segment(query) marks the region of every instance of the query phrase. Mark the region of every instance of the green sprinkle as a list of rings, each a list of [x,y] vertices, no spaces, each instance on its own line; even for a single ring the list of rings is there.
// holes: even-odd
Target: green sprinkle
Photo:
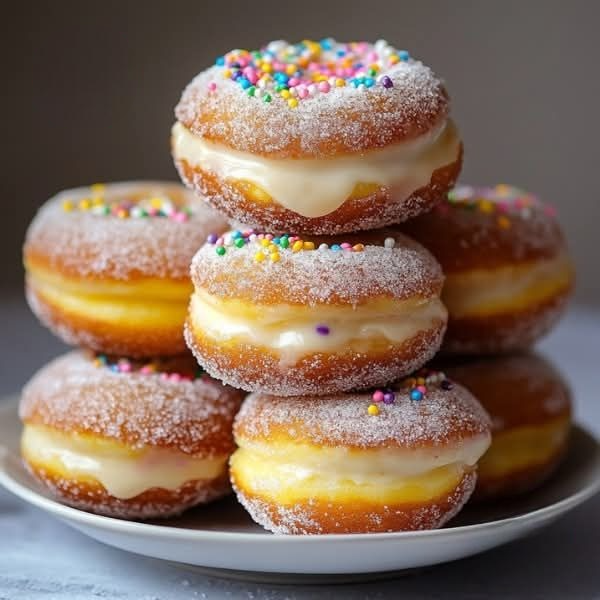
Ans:
[[[270,94],[265,94],[264,98],[263,99],[264,102],[269,103],[271,102],[272,98]]]
[[[216,249],[216,251],[217,255],[222,256],[226,253],[226,248],[223,246],[218,246]]]
[[[289,246],[289,241],[287,237],[282,237],[279,243],[280,247],[284,248],[288,248]]]
[[[255,96],[256,88],[255,86],[252,86],[248,88],[246,93],[247,93],[248,96]]]
[[[234,243],[237,248],[241,248],[245,245],[245,241],[244,238],[237,238]]]

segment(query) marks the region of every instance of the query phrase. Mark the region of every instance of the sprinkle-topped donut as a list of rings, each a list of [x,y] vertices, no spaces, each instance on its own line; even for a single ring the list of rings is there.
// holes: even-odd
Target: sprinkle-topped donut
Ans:
[[[236,220],[264,228],[319,234],[329,234],[373,228],[404,220],[431,208],[452,185],[460,169],[462,148],[455,126],[448,120],[449,100],[442,83],[429,68],[411,57],[407,51],[394,49],[386,41],[341,43],[329,38],[318,43],[308,40],[295,44],[282,41],[272,42],[258,51],[234,50],[218,58],[215,65],[199,74],[187,87],[176,109],[177,122],[173,128],[172,151],[183,181],[204,194],[212,204]]]
[[[309,238],[288,234],[276,235],[238,229],[219,236],[211,236],[193,259],[191,270],[195,290],[191,300],[186,328],[186,340],[201,365],[212,375],[243,389],[267,391],[281,395],[311,394],[318,395],[384,384],[423,365],[438,349],[445,327],[446,311],[439,298],[443,278],[438,265],[420,245],[394,231],[384,230],[334,237]]]
[[[241,402],[241,393],[205,376],[195,377],[195,361],[189,355],[157,360],[139,367],[127,359],[117,359],[76,351],[55,359],[39,371],[24,388],[20,406],[20,415],[24,425],[22,451],[26,464],[35,476],[65,503],[97,513],[124,518],[149,518],[176,514],[191,506],[228,494],[227,460],[234,448],[232,422]]]
[[[407,381],[390,386],[378,401],[380,390],[321,396],[284,397],[255,393],[247,398],[235,420],[234,433],[239,448],[231,458],[231,478],[239,499],[257,523],[274,532],[300,534],[379,532],[436,528],[440,526],[456,513],[472,493],[476,478],[475,465],[490,444],[489,418],[475,398],[462,386],[450,382],[443,373],[428,371],[415,374]],[[411,397],[411,390],[415,385],[426,388],[419,401]],[[365,408],[374,402],[379,410],[375,413]]]
[[[401,226],[402,231],[422,243],[438,259],[446,276],[442,298],[449,311],[449,327],[444,342],[444,350],[461,353],[495,353],[528,347],[554,325],[562,313],[573,286],[573,270],[562,231],[556,217],[556,211],[531,194],[509,185],[502,184],[491,187],[460,186],[450,192],[447,199],[426,215],[422,215]]]
[[[64,341],[108,353],[141,356],[178,354],[185,350],[182,329],[191,286],[189,279],[189,262],[210,231],[223,231],[226,227],[225,220],[179,184],[163,182],[129,182],[97,185],[60,192],[41,208],[28,229],[24,249],[28,301],[34,313]]]

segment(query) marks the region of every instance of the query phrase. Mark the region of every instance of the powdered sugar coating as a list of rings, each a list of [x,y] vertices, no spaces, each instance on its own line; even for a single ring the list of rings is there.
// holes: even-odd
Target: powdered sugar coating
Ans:
[[[107,369],[94,366],[92,355],[76,350],[54,360],[37,372],[23,390],[20,407],[20,416],[25,423],[40,424],[66,432],[78,431],[116,440],[137,448],[148,446],[173,448],[185,453],[207,458],[230,453],[234,448],[231,430],[232,422],[241,400],[241,393],[214,380],[204,378],[191,381],[166,381],[156,374],[148,375],[137,373],[115,373]],[[180,360],[190,361],[190,357],[184,357]]]
[[[218,297],[242,299],[259,304],[284,303],[312,306],[323,304],[338,304],[355,305],[380,297],[404,300],[415,297],[426,298],[440,294],[443,281],[441,269],[433,257],[420,245],[399,233],[384,229],[336,238],[313,238],[316,250],[294,252],[291,248],[279,252],[280,260],[273,263],[269,259],[256,262],[256,253],[263,249],[258,239],[240,248],[230,247],[223,256],[217,254],[214,245],[206,243],[195,255],[191,267],[191,274],[194,285]],[[326,241],[330,246],[336,243],[364,244],[364,250],[358,252],[348,251],[318,250],[319,245]],[[393,238],[395,242],[393,249],[384,247],[385,238]]]
[[[71,276],[83,278],[126,280],[141,278],[187,279],[190,260],[209,232],[226,230],[226,222],[220,215],[182,186],[176,183],[143,181],[106,184],[107,196],[125,196],[145,188],[150,193],[168,193],[193,210],[187,222],[177,222],[167,218],[123,219],[113,216],[100,216],[87,212],[64,212],[63,203],[67,199],[76,202],[90,195],[90,187],[62,191],[42,206],[27,231],[24,252],[25,258],[41,262],[48,268]]]
[[[186,88],[175,110],[176,118],[195,134],[227,145],[237,150],[280,158],[323,157],[346,153],[354,153],[381,147],[418,136],[440,124],[447,116],[449,109],[449,99],[441,81],[427,66],[416,60],[410,59],[387,68],[385,73],[394,85],[388,89],[378,85],[368,89],[350,86],[333,87],[329,93],[317,95],[301,102],[292,111],[284,99],[278,96],[268,103],[247,95],[238,84],[224,77],[222,67],[214,66],[198,74]]]
[[[435,529],[441,527],[458,513],[473,493],[477,478],[475,470],[465,474],[459,485],[446,496],[421,505],[380,505],[375,502],[365,510],[359,511],[355,507],[337,503],[327,503],[325,513],[322,501],[318,503],[310,499],[303,503],[298,503],[292,506],[284,506],[250,494],[233,484],[238,499],[255,522],[276,534],[290,534],[301,535],[353,533],[374,533],[398,531]]]
[[[367,409],[372,401],[372,392],[354,393],[315,397],[310,396],[285,398],[258,393],[249,394],[234,422],[234,433],[238,440],[267,440],[273,435],[292,442],[313,444],[319,446],[345,447],[362,449],[395,447],[409,449],[428,447],[442,448],[480,436],[489,436],[490,421],[486,412],[470,392],[458,384],[454,384],[448,391],[437,386],[430,387],[421,401],[410,400],[408,390],[396,385],[392,386],[396,393],[394,404],[379,404],[379,415],[373,416],[368,414]]]
[[[176,490],[169,490],[162,488],[152,488],[133,498],[125,500],[110,495],[100,484],[92,486],[88,481],[78,481],[74,479],[68,479],[39,467],[25,462],[27,468],[33,476],[51,491],[61,502],[82,510],[116,518],[141,520],[173,517],[198,504],[205,504],[227,495],[232,491],[226,474],[212,480],[196,480],[187,482]]]

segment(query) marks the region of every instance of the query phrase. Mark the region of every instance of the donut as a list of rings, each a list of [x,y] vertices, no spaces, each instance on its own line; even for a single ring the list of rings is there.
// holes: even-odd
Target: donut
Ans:
[[[389,388],[324,396],[285,397],[254,393],[248,396],[234,422],[234,433],[238,448],[230,459],[230,476],[237,497],[255,521],[271,532],[287,534],[369,533],[439,528],[460,510],[475,488],[477,461],[490,445],[490,428],[488,416],[474,397],[464,388],[451,382],[442,372],[428,371],[402,381]]]
[[[486,187],[459,186],[451,192],[446,200],[429,213],[404,224],[401,230],[421,243],[437,258],[446,276],[442,298],[449,312],[448,330],[443,345],[444,352],[468,354],[504,353],[528,348],[555,325],[564,311],[574,283],[574,270],[553,208],[540,202],[536,197],[511,186],[501,184],[492,188]]]
[[[26,294],[30,307],[40,320],[66,343],[86,347],[100,352],[138,357],[179,354],[186,351],[182,333],[189,298],[192,288],[189,277],[189,263],[209,232],[226,230],[225,221],[179,184],[163,182],[127,182],[95,185],[61,192],[42,206],[28,229],[24,249],[24,261],[26,273]]]
[[[278,40],[257,51],[234,50],[216,59],[216,64],[196,76],[186,88],[175,110],[176,122],[172,129],[171,146],[175,163],[183,181],[231,219],[263,230],[290,231],[306,234],[339,234],[382,227],[408,219],[433,207],[454,184],[462,165],[462,146],[457,129],[449,117],[449,97],[440,79],[425,65],[382,40],[372,44],[365,42],[341,43],[329,38],[318,42],[307,40],[294,44]]]
[[[477,397],[492,418],[492,444],[479,463],[477,485],[473,499],[495,499],[533,490],[546,480],[556,469],[567,448],[572,419],[571,415],[572,405],[568,386],[554,367],[541,356],[533,353],[523,353],[510,356],[481,358],[445,366],[446,372],[466,387]]]
[[[19,413],[24,424],[21,447],[23,460],[30,472],[61,501],[74,507],[99,514],[126,519],[146,519],[175,515],[192,506],[205,503],[228,494],[230,490],[227,472],[227,460],[234,449],[232,422],[241,401],[241,393],[216,382],[200,372],[192,357],[187,355],[152,361],[135,361],[78,351],[74,351],[54,360],[40,370],[23,389]]]
[[[418,244],[396,232],[384,229],[339,237],[305,239],[287,234],[276,236],[247,229],[231,231],[220,237],[212,235],[192,260],[191,273],[194,288],[185,329],[186,341],[201,366],[211,375],[237,388],[286,396],[299,395],[321,395],[386,384],[422,366],[439,348],[445,328],[447,313],[440,299],[443,277],[439,266],[430,254]]]

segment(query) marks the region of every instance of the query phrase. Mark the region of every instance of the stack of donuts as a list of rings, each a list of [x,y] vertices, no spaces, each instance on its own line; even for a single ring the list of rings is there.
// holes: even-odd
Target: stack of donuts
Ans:
[[[65,503],[106,515],[137,519],[169,516],[233,491],[254,521],[272,532],[290,534],[359,533],[430,529],[444,525],[472,498],[489,500],[534,489],[553,472],[567,448],[572,400],[559,372],[530,348],[560,320],[573,286],[573,270],[554,210],[530,194],[505,184],[489,187],[455,186],[462,164],[463,148],[444,83],[425,64],[384,41],[343,43],[328,39],[291,44],[277,40],[256,51],[232,50],[191,81],[176,108],[171,144],[175,165],[188,191],[175,184],[145,182],[99,185],[63,192],[42,207],[28,231],[24,252],[27,296],[33,312],[64,341],[82,347],[44,367],[25,387],[21,403],[23,459],[32,473]]]

